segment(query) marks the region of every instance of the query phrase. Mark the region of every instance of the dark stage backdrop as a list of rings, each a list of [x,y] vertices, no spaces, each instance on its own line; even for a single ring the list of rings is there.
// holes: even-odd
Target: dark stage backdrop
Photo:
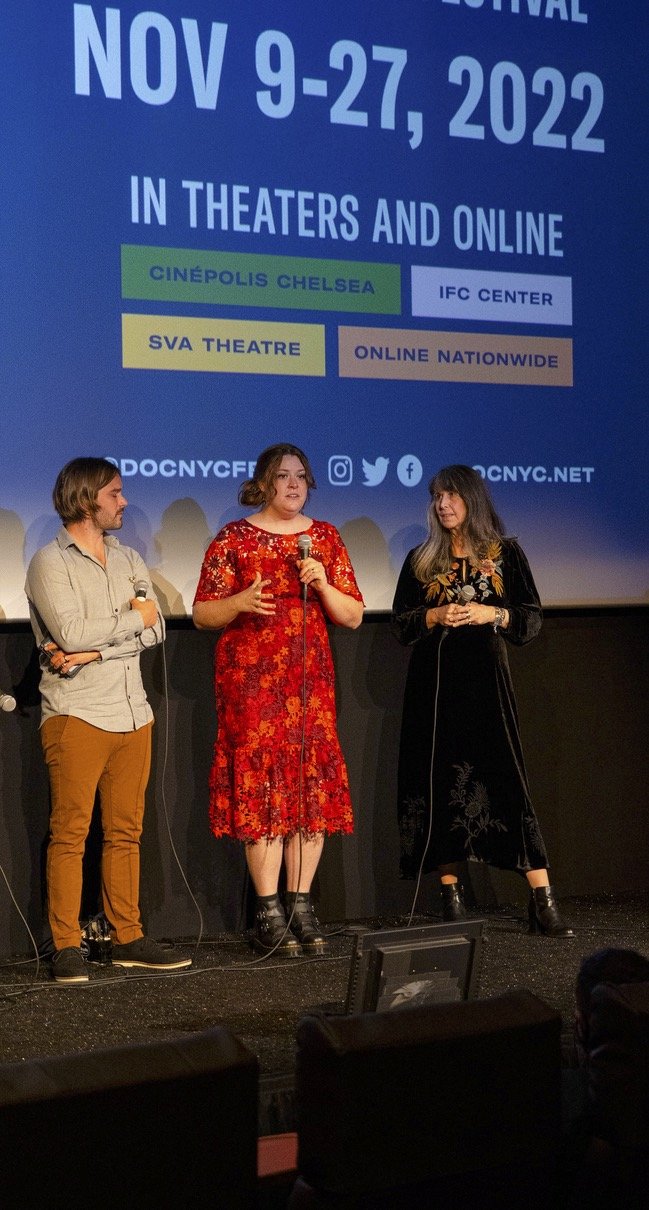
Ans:
[[[592,614],[549,615],[539,638],[524,650],[511,650],[531,789],[551,856],[553,879],[562,895],[645,892],[649,861],[648,762],[647,758],[649,645],[646,612],[609,611]],[[168,714],[164,696],[164,669],[160,650],[143,659],[146,684],[156,713],[155,765],[149,789],[143,845],[142,904],[147,927],[155,936],[192,936],[198,929],[196,913],[170,851],[166,818],[189,884],[200,905],[208,934],[239,928],[245,919],[246,891],[243,860],[238,847],[210,836],[207,819],[207,782],[215,727],[211,668],[214,637],[183,626],[170,631],[166,646]],[[402,911],[410,904],[411,884],[398,882],[395,809],[398,739],[407,651],[398,646],[384,617],[366,621],[358,631],[331,631],[337,674],[340,735],[348,763],[356,815],[355,835],[328,841],[316,886],[323,918],[329,921]],[[42,862],[48,815],[48,788],[38,737],[37,690],[32,638],[27,629],[0,627],[0,685],[13,690],[23,707],[0,717],[0,859],[17,901],[39,940],[42,934]],[[524,885],[516,876],[473,867],[472,881],[482,903],[525,902]],[[28,952],[27,935],[4,885],[0,885],[0,955]],[[426,880],[420,906],[431,905],[432,879]],[[95,870],[88,869],[88,885],[92,889]]]
[[[263,445],[293,440],[312,456],[318,487],[313,512],[344,527],[368,609],[388,609],[403,556],[423,535],[427,480],[440,465],[458,461],[478,466],[493,488],[500,511],[530,557],[546,605],[639,603],[647,600],[647,255],[646,216],[649,6],[641,0],[190,0],[55,1],[3,0],[0,9],[0,173],[2,464],[0,479],[0,618],[25,618],[24,563],[56,530],[49,495],[57,471],[72,455],[101,454],[116,460],[131,506],[123,536],[143,554],[170,616],[188,612],[209,535],[237,513],[237,491]]]

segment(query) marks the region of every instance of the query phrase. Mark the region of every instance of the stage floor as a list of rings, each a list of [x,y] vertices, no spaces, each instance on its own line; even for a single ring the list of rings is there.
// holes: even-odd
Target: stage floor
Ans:
[[[171,1039],[218,1025],[226,1025],[259,1059],[264,1110],[263,1132],[290,1128],[290,1092],[294,1062],[295,1028],[300,1017],[311,1010],[344,1013],[355,927],[372,929],[404,927],[405,919],[382,918],[326,926],[331,939],[327,958],[257,960],[245,938],[226,934],[200,942],[177,943],[178,950],[194,959],[190,971],[161,975],[92,966],[90,983],[63,988],[52,981],[48,963],[6,958],[0,966],[0,1053],[4,1062],[22,1062],[32,1058]],[[566,1064],[571,1062],[573,991],[575,977],[583,955],[606,946],[634,948],[649,956],[649,898],[607,896],[562,901],[562,912],[578,933],[574,940],[554,940],[529,935],[519,907],[471,915],[486,921],[479,995],[487,997],[518,988],[527,988],[562,1013],[563,1021],[563,1050]],[[417,916],[412,924],[437,923],[434,917]]]

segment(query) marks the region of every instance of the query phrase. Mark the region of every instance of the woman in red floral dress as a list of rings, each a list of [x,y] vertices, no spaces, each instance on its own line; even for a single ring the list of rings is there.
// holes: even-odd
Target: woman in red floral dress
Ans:
[[[276,949],[288,956],[323,952],[326,942],[311,905],[310,890],[327,833],[352,831],[353,823],[347,773],[337,736],[333,668],[326,621],[356,629],[362,620],[363,603],[345,547],[335,527],[302,515],[314,479],[306,454],[291,444],[278,444],[264,451],[257,460],[254,478],[244,484],[238,496],[242,504],[260,508],[250,517],[225,525],[206,551],[192,612],[197,628],[222,630],[215,654],[215,684],[218,730],[210,781],[210,823],[215,836],[230,835],[244,842],[248,868],[258,897],[253,943],[262,953]],[[277,889],[283,864],[286,870],[286,894],[282,903]]]

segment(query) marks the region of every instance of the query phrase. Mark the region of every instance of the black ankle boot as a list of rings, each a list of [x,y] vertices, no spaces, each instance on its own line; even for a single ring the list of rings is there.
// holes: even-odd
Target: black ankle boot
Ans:
[[[304,952],[311,955],[324,953],[328,943],[316,916],[308,893],[297,893],[287,892],[284,897],[286,915],[290,922],[291,931],[301,946]]]
[[[263,953],[274,951],[283,956],[292,957],[300,956],[300,947],[291,932],[287,928],[287,920],[278,894],[271,896],[258,896],[256,914],[252,937],[253,948]]]
[[[557,938],[571,938],[575,936],[573,929],[565,925],[561,917],[552,887],[544,887],[532,888],[529,904],[529,932]]]
[[[443,921],[448,922],[460,921],[466,918],[466,913],[463,890],[462,886],[458,882],[447,884],[441,883],[442,907],[442,917]]]

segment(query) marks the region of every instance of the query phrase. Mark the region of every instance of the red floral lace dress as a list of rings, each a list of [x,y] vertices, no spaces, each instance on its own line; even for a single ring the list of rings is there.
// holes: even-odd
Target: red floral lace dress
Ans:
[[[307,592],[306,613],[296,566],[298,535],[271,534],[243,519],[226,525],[211,543],[204,558],[195,601],[222,600],[249,586],[258,570],[275,597],[275,615],[239,614],[220,634],[215,653],[215,680],[217,731],[210,781],[210,824],[215,836],[230,835],[251,843],[265,837],[291,836],[301,829],[306,835],[352,831],[353,823],[347,773],[337,737],[333,665],[324,612],[314,589]],[[362,600],[345,546],[334,526],[315,520],[307,531],[312,541],[312,555],[324,565],[329,583],[358,600]],[[304,733],[304,758],[300,761]]]

